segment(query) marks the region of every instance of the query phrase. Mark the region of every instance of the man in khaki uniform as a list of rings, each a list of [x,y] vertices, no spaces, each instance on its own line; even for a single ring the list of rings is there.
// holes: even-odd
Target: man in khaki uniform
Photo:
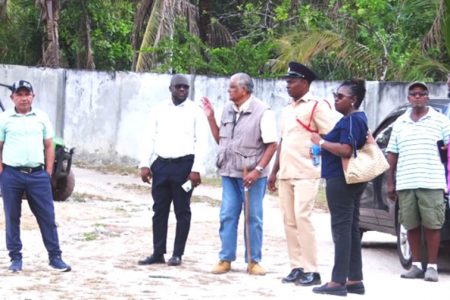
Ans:
[[[332,129],[335,123],[332,111],[328,102],[320,100],[313,96],[309,89],[311,82],[317,77],[312,71],[302,64],[295,62],[290,62],[288,72],[284,77],[287,83],[287,90],[292,102],[282,111],[281,137],[274,165],[268,180],[268,188],[272,191],[276,190],[275,184],[278,173],[279,185],[279,201],[283,217],[290,262],[292,269],[289,275],[281,281],[285,283],[295,282],[295,284],[306,286],[320,284],[321,280],[318,271],[315,231],[310,218],[311,216],[320,181],[320,166],[314,166],[310,155],[310,148],[312,144],[310,140],[311,135],[314,131],[323,136]]]

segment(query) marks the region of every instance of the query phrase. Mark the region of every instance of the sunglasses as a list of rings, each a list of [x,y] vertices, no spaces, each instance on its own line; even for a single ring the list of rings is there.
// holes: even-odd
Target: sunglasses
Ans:
[[[417,96],[421,97],[428,96],[428,92],[411,92],[410,91],[409,96],[413,97],[417,97]]]
[[[187,85],[182,84],[178,84],[174,86],[176,90],[177,89],[181,89],[181,88],[185,89],[189,89],[189,86]]]
[[[335,99],[341,100],[346,97],[351,97],[350,95],[346,95],[339,93],[333,92],[333,95]]]

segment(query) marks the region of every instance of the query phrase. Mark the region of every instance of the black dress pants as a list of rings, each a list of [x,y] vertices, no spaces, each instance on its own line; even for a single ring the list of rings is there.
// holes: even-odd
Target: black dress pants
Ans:
[[[186,192],[182,189],[181,185],[187,180],[192,168],[194,159],[193,154],[175,159],[167,159],[159,158],[155,160],[151,167],[153,176],[152,185],[152,196],[154,201],[153,208],[154,214],[152,219],[153,223],[153,246],[155,255],[161,255],[166,253],[166,245],[168,225],[168,219],[172,200],[177,221],[176,226],[176,232],[173,253],[174,256],[183,256],[187,239],[189,233],[191,217],[190,202],[192,191]]]
[[[334,264],[332,272],[332,281],[345,284],[347,280],[358,281],[363,280],[362,268],[361,245],[361,240],[359,228],[359,217],[360,197],[367,183],[347,184],[344,177],[331,178],[326,180],[326,195],[331,217],[331,228],[335,251]]]

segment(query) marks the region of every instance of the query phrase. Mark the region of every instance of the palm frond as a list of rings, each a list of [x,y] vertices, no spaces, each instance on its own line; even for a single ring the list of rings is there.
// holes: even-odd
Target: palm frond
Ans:
[[[445,16],[446,4],[447,1],[447,8],[450,1],[446,0],[439,0],[439,5],[436,12],[436,16],[430,29],[426,35],[422,42],[422,47],[424,51],[434,45],[440,47],[442,40],[443,35],[442,29]]]
[[[199,36],[198,21],[199,16],[198,7],[192,4],[187,0],[154,0],[151,13],[143,37],[135,68],[136,71],[144,71],[152,69],[157,63],[155,56],[146,50],[157,46],[163,37],[172,37],[174,32],[174,27],[177,17],[181,17],[186,19],[188,32],[195,36]],[[224,26],[217,22],[211,23],[211,31],[210,44],[216,46],[229,46],[235,44],[231,35]]]
[[[440,78],[444,79],[450,71],[449,66],[441,61],[428,57],[421,55],[415,55],[413,60],[407,65],[408,67],[404,69],[401,75],[404,80],[412,81],[414,80],[429,81],[435,78]]]
[[[444,46],[447,52],[447,59],[450,60],[450,0],[443,0],[445,1],[444,14],[442,30],[442,38]]]
[[[278,40],[278,48],[280,54],[277,61],[274,66],[274,70],[279,71],[284,70],[288,62],[293,60],[301,62],[305,64],[311,64],[312,60],[320,56],[329,55],[333,55],[336,59],[336,64],[341,64],[354,71],[355,75],[362,74],[367,75],[368,73],[375,74],[377,63],[377,58],[373,57],[366,46],[348,39],[337,33],[329,30],[323,31],[316,30],[299,32],[284,37]]]

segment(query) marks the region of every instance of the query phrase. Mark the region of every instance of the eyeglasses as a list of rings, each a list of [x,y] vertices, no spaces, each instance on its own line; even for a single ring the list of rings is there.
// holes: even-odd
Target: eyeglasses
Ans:
[[[421,97],[428,96],[428,92],[411,92],[410,91],[409,96],[413,97],[417,97],[417,96]]]
[[[339,93],[333,92],[333,94],[334,98],[335,98],[339,100],[341,100],[346,97],[351,97],[350,95],[346,95]]]
[[[185,89],[189,89],[189,86],[188,85],[181,84],[173,86],[176,88],[174,89],[181,89],[181,88]]]

